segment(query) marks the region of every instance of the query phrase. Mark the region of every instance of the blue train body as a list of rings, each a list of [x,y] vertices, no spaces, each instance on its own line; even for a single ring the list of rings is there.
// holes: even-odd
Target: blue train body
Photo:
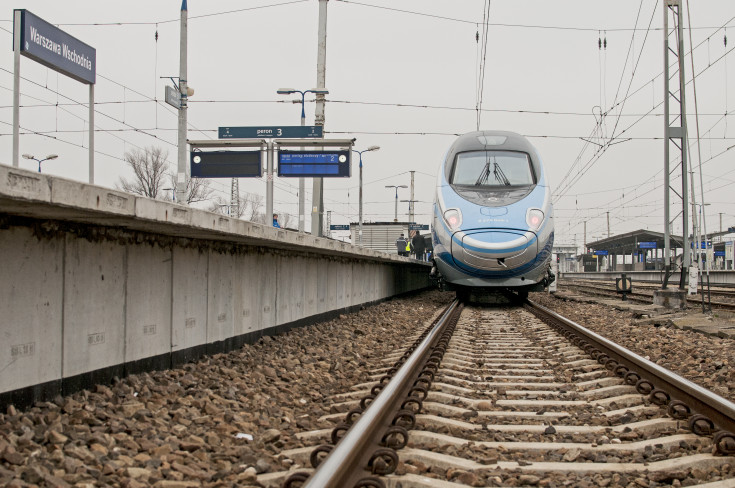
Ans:
[[[433,257],[441,282],[455,289],[504,288],[528,291],[541,289],[554,279],[550,267],[554,233],[553,212],[548,185],[541,160],[535,148],[522,135],[501,131],[480,131],[461,135],[449,150],[439,171],[434,206],[432,239],[434,250]]]

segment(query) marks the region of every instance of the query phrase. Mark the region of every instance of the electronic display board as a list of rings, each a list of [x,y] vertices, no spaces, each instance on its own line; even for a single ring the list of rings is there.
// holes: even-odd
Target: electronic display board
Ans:
[[[192,151],[190,154],[191,177],[218,178],[261,177],[262,173],[261,151]]]
[[[351,164],[350,151],[291,151],[283,150],[278,152],[278,177],[313,177],[317,178],[328,177],[351,177]]]

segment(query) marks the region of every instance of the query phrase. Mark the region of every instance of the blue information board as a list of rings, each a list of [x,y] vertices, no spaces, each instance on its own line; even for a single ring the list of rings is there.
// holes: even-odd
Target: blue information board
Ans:
[[[350,226],[347,224],[334,224],[330,225],[330,230],[350,230]]]
[[[409,230],[429,230],[429,225],[427,224],[409,224]]]
[[[190,154],[191,177],[218,178],[259,177],[262,175],[261,151],[212,151],[208,152],[196,151],[192,151]]]
[[[268,126],[266,127],[218,127],[218,138],[222,139],[237,138],[267,138],[319,138],[323,137],[323,126]]]
[[[604,256],[609,255],[609,252],[606,250],[597,250],[592,253],[595,255],[600,256]]]
[[[351,177],[351,163],[350,151],[291,151],[281,150],[278,155],[278,177]]]
[[[643,242],[639,242],[637,246],[641,249],[656,249],[658,244],[654,241],[645,241]]]

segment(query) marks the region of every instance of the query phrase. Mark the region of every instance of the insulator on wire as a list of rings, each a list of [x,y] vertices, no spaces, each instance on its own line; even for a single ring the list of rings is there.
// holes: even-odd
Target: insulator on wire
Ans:
[[[727,46],[727,37],[725,33],[724,38],[724,45],[726,49]]]
[[[603,42],[603,46],[606,51],[607,44],[606,34],[606,32],[604,38]]]
[[[156,29],[155,35],[154,37],[156,42],[158,41],[159,35],[157,30]]]
[[[476,31],[476,42],[479,42],[479,31]]]
[[[602,48],[602,40],[600,31],[598,31],[598,49],[601,50]]]

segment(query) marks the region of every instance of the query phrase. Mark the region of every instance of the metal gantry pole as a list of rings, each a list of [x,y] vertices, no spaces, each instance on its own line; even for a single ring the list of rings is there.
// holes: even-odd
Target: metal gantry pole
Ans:
[[[410,190],[409,213],[409,223],[415,223],[414,204],[414,181],[415,171],[411,170],[410,173]]]
[[[664,86],[664,120],[665,124],[664,129],[664,233],[664,263],[665,275],[663,283],[663,288],[667,287],[668,278],[671,271],[670,219],[670,175],[669,152],[669,111],[670,113],[669,100],[670,93],[669,84],[669,62],[668,1],[667,6],[663,9],[664,19]]]
[[[679,287],[683,289],[688,280],[687,273],[690,262],[689,235],[689,212],[688,208],[689,202],[687,150],[686,106],[685,101],[684,46],[681,7],[681,0],[665,0],[664,17],[664,117],[665,121],[664,134],[665,143],[664,156],[664,179],[665,258],[667,269],[663,285],[666,287],[671,270],[670,241],[670,212],[669,208],[670,200],[670,144],[674,145],[678,150],[681,159],[682,169],[682,238],[683,254],[681,276]],[[669,68],[669,56],[671,52],[677,57],[679,82],[678,87],[678,94],[671,91]],[[671,114],[670,104],[671,100],[679,104],[679,112]],[[676,51],[671,49],[669,39],[673,34],[677,47]],[[669,14],[673,15],[674,29],[669,30]]]
[[[681,0],[675,0],[676,5],[678,48],[679,82],[680,106],[680,120],[681,124],[680,137],[680,147],[682,167],[682,226],[683,252],[682,275],[680,283],[680,288],[684,288],[688,280],[686,278],[687,270],[690,265],[690,249],[688,233],[689,231],[689,201],[688,168],[689,164],[688,159],[688,140],[686,114],[686,99],[685,92],[686,88],[685,71],[685,58],[683,24],[681,8]]]
[[[298,232],[303,233],[305,229],[305,178],[300,176],[299,181],[299,192],[298,209],[299,215],[298,228]],[[301,127],[305,126],[305,111],[304,106],[305,102],[304,98],[306,93],[301,92],[302,97],[301,104],[302,109],[301,118]],[[304,150],[303,146],[301,149]]]
[[[94,144],[94,129],[95,125],[94,120],[94,101],[95,97],[94,92],[94,84],[90,82],[89,87],[89,153],[88,157],[89,161],[89,184],[94,184],[94,151],[95,153]]]
[[[327,5],[328,0],[319,0],[318,50],[317,65],[317,88],[324,88],[326,85],[326,71]],[[323,178],[313,178],[313,196],[311,229],[312,235],[317,237],[322,235],[323,192]],[[316,93],[315,125],[325,126],[325,94]]]
[[[363,229],[363,176],[362,153],[358,151],[359,157],[359,219],[358,230],[358,245],[362,247]]]
[[[13,91],[13,150],[12,161],[13,167],[19,167],[19,122],[20,82],[20,62],[21,40],[21,16],[22,12],[19,10],[14,10],[14,62]]]
[[[180,106],[178,116],[178,137],[177,178],[176,182],[177,202],[181,204],[186,204],[187,200],[187,162],[186,157],[187,135],[187,43],[188,17],[187,0],[183,0],[182,3],[180,17],[180,67],[179,78]]]

